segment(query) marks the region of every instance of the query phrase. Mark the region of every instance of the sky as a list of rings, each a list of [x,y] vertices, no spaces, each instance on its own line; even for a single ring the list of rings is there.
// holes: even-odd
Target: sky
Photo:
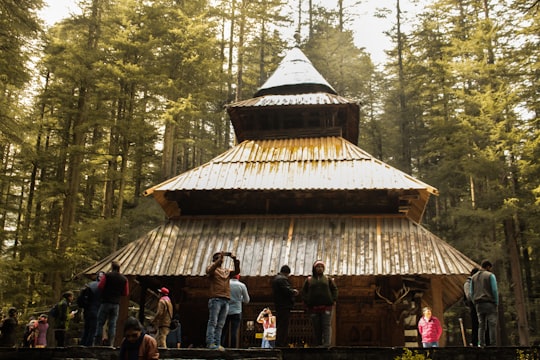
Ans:
[[[374,16],[378,8],[385,8],[394,9],[396,0],[363,0],[356,11],[357,16],[353,25],[353,29],[355,34],[355,44],[359,47],[364,47],[371,56],[374,63],[379,64],[384,63],[386,59],[385,50],[392,48],[392,44],[384,32],[390,30],[395,20],[395,15],[391,14],[386,19],[378,18]],[[77,0],[45,0],[46,6],[40,13],[47,25],[51,25],[60,20],[78,12]],[[407,11],[409,15],[413,14],[419,10],[420,5],[414,5],[411,0],[401,0],[400,5],[403,10]],[[324,3],[331,0],[320,0]]]

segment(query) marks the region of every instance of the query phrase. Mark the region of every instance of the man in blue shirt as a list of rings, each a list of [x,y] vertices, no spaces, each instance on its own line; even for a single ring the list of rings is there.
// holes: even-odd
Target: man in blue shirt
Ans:
[[[238,348],[238,340],[237,336],[242,316],[242,303],[249,304],[250,299],[246,285],[239,281],[241,275],[237,274],[230,279],[230,294],[231,296],[229,304],[229,308],[222,336],[221,343],[225,345],[228,335],[230,325],[230,342],[228,343],[229,347]]]

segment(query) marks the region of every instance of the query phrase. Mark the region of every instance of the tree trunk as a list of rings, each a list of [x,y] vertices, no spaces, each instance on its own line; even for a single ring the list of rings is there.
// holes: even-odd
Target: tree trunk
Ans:
[[[407,104],[405,90],[405,85],[403,57],[403,35],[401,31],[401,18],[400,1],[396,0],[396,15],[397,23],[396,27],[397,35],[398,69],[399,93],[399,117],[401,144],[400,169],[409,174],[411,173],[411,160],[410,137],[410,129],[408,117]]]
[[[247,15],[246,13],[249,5],[247,0],[242,0],[241,5],[239,24],[237,53],[237,69],[236,94],[235,101],[240,101],[243,97],[243,77],[244,45],[245,27]]]
[[[519,248],[515,223],[515,219],[509,218],[503,221],[505,237],[508,250],[512,280],[512,288],[515,299],[517,322],[518,329],[519,343],[522,346],[529,346],[529,339],[528,332],[529,330],[525,300],[519,254],[518,248]]]

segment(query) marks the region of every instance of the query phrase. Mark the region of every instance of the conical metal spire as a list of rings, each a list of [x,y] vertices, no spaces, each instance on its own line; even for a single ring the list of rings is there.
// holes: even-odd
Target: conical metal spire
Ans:
[[[296,94],[321,92],[337,94],[333,88],[315,68],[311,62],[299,48],[295,47],[289,51],[273,74],[269,78],[254,95],[256,97],[265,95]]]

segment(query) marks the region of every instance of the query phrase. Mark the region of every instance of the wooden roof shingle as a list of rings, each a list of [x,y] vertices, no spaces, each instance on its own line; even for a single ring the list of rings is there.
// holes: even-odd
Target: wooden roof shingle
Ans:
[[[145,195],[153,195],[163,208],[170,219],[180,215],[178,205],[166,197],[167,192],[174,191],[252,190],[341,190],[345,191],[362,190],[415,190],[420,194],[419,198],[413,201],[413,207],[409,215],[415,222],[420,222],[426,204],[431,194],[438,194],[437,189],[384,163],[341,137],[310,138],[269,140],[247,140],[232,148],[203,165],[174,177],[145,191]]]
[[[335,276],[372,276],[411,275],[442,276],[453,289],[460,288],[471,269],[477,265],[463,254],[418,224],[402,216],[387,217],[373,216],[369,217],[321,215],[317,216],[201,217],[189,217],[167,222],[85,270],[84,274],[93,274],[100,270],[109,270],[111,260],[120,262],[122,274],[136,276],[204,276],[213,253],[223,250],[233,252],[241,262],[241,276],[275,276],[283,264],[289,264],[293,276],[309,276],[312,272],[312,263],[321,258],[326,264],[326,273]],[[446,295],[448,300],[456,298],[454,293]]]

